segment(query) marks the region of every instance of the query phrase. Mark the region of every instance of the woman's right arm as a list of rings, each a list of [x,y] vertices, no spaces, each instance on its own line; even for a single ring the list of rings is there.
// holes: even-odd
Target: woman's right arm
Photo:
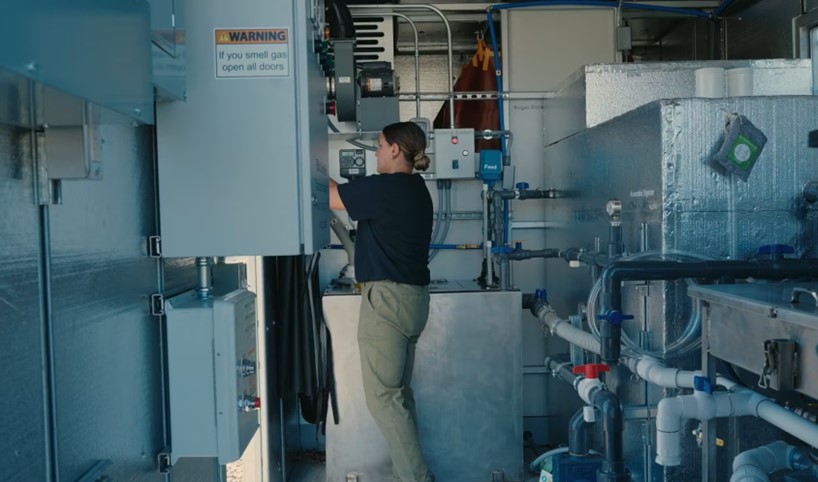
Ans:
[[[337,210],[344,210],[346,209],[340,196],[338,192],[338,185],[331,177],[329,180],[329,201],[330,209]]]

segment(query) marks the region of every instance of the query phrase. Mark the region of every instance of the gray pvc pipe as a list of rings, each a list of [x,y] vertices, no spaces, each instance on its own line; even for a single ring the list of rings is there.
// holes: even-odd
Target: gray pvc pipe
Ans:
[[[339,239],[343,246],[347,254],[349,266],[354,269],[355,261],[354,262],[355,254],[355,247],[350,235],[343,222],[331,211],[330,227]]]
[[[784,470],[799,470],[809,467],[806,449],[793,446],[781,441],[777,441],[766,445],[745,451],[737,455],[733,462],[733,473],[729,482],[769,482],[769,475]]]

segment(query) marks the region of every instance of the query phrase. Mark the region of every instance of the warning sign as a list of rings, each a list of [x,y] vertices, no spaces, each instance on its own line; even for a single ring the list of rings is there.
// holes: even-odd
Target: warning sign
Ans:
[[[277,77],[289,77],[290,53],[289,34],[288,29],[215,29],[216,78]]]

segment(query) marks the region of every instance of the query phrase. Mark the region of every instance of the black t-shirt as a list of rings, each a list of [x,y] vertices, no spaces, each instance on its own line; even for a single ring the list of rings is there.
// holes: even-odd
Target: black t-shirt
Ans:
[[[338,186],[339,195],[351,218],[358,222],[355,256],[356,279],[361,282],[385,280],[414,285],[424,286],[430,283],[428,260],[433,220],[433,207],[431,197],[422,177],[417,174],[394,173],[369,176]]]

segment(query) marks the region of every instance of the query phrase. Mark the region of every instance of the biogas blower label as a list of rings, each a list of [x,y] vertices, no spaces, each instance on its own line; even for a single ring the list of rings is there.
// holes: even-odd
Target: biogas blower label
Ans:
[[[215,29],[216,78],[242,78],[287,77],[290,73],[290,49],[288,29]]]

